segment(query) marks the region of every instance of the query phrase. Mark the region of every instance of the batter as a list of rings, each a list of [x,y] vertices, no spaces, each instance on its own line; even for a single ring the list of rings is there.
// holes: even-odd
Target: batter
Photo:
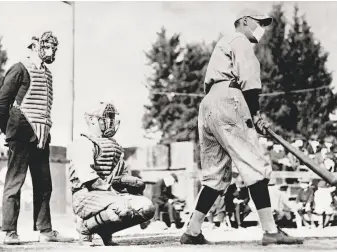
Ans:
[[[223,36],[216,45],[211,57],[206,73],[204,90],[206,94],[200,105],[198,120],[201,153],[202,179],[202,188],[198,196],[196,207],[192,214],[186,230],[180,240],[182,244],[204,244],[208,243],[201,232],[201,225],[207,213],[219,195],[226,191],[230,183],[232,174],[232,161],[235,165],[248,189],[257,209],[261,226],[264,232],[262,241],[262,245],[275,244],[298,244],[304,242],[300,239],[291,237],[276,227],[272,213],[268,188],[268,182],[272,170],[269,158],[265,156],[264,152],[258,141],[258,134],[266,134],[267,123],[260,117],[259,108],[259,95],[262,89],[260,77],[260,64],[254,53],[252,43],[258,43],[264,34],[265,28],[272,23],[272,18],[264,15],[255,10],[246,9],[239,14],[234,24],[236,32],[227,36]]]

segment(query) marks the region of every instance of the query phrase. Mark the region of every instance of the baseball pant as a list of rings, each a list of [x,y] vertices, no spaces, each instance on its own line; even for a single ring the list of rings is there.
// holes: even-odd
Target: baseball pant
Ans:
[[[113,214],[117,214],[119,218],[116,222],[108,224],[113,228],[113,233],[135,225],[140,224],[151,219],[153,217],[155,209],[151,201],[147,197],[128,194],[116,194],[115,192],[105,191],[90,191],[86,189],[83,189],[73,194],[73,207],[74,213],[84,220],[87,220],[95,216],[108,208],[113,210]]]
[[[49,156],[50,152],[48,143],[44,149],[38,149],[35,144],[12,141],[9,144],[8,169],[6,175],[3,195],[2,214],[3,218],[2,223],[2,231],[12,231],[17,230],[17,224],[20,208],[20,204],[21,188],[24,183],[26,176],[28,167],[29,167],[32,179],[33,191],[33,205],[34,211],[33,220],[34,230],[42,230],[51,228],[50,201],[52,190],[52,183],[50,171]]]
[[[269,178],[272,170],[269,158],[258,141],[258,135],[254,127],[248,106],[241,91],[234,88],[229,88],[226,82],[215,84],[210,91],[205,97],[201,103],[199,109],[198,126],[200,141],[201,156],[202,176],[202,184],[217,190],[226,190],[231,180],[232,170],[232,160],[239,172],[246,186],[252,185],[266,178]]]

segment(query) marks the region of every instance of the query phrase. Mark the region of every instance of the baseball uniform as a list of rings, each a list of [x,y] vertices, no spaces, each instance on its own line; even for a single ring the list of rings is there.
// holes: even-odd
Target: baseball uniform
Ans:
[[[260,69],[260,65],[256,57],[251,43],[242,33],[235,33],[231,35],[222,37],[216,45],[211,57],[207,70],[205,80],[205,90],[207,94],[200,104],[198,122],[200,140],[202,173],[202,184],[217,190],[226,190],[231,180],[231,165],[233,161],[247,187],[265,178],[269,178],[272,170],[271,163],[264,150],[260,145],[258,139],[258,135],[254,127],[250,111],[244,96],[243,92],[250,90],[261,90]]]

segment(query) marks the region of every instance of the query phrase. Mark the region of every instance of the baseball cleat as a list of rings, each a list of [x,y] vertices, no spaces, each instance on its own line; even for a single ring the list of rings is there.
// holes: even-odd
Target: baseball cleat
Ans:
[[[101,238],[103,242],[104,246],[117,246],[118,244],[112,241],[112,236],[111,232],[98,231],[97,233]]]
[[[210,242],[206,240],[202,233],[196,236],[193,236],[185,233],[181,236],[180,243],[183,244],[198,245],[211,244]]]
[[[90,235],[79,234],[79,243],[82,245],[93,246],[93,235],[89,234]]]
[[[5,235],[4,242],[2,242],[6,245],[16,245],[20,244],[20,240],[18,235],[16,231],[10,231],[6,232],[6,237]]]
[[[276,233],[264,233],[262,240],[262,245],[264,246],[274,244],[290,244],[288,245],[295,244],[303,244],[304,240],[304,239],[296,237],[289,236],[289,235],[280,229],[278,227],[278,232]]]
[[[45,233],[40,233],[39,240],[41,242],[73,242],[74,240],[73,238],[61,236],[57,231],[53,230],[52,231]]]

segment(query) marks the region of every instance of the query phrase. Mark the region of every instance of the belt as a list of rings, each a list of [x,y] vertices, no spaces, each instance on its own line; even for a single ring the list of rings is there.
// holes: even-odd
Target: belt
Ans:
[[[226,81],[227,80],[223,80],[219,79],[217,80],[211,79],[209,83],[205,83],[206,90],[205,88],[205,90],[206,94],[210,91],[211,87],[215,84]],[[230,81],[229,88],[235,88],[241,90],[241,88],[239,84],[235,81]]]

